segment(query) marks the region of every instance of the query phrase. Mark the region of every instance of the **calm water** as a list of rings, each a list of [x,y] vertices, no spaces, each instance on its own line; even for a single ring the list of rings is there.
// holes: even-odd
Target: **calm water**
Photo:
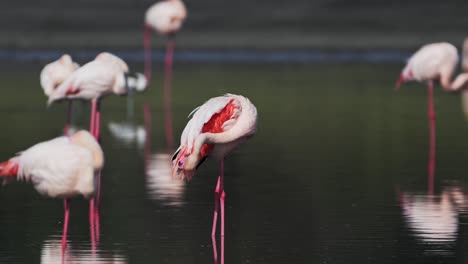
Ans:
[[[428,127],[426,107],[426,91],[421,85],[407,85],[397,94],[392,87],[401,65],[389,64],[227,65],[188,64],[176,66],[173,97],[174,138],[179,138],[189,112],[208,98],[229,92],[244,94],[256,104],[259,114],[259,125],[257,135],[231,155],[226,161],[226,218],[225,263],[466,263],[468,259],[468,137],[468,124],[458,96],[436,91],[437,133],[436,168],[433,195],[428,188]],[[211,236],[214,190],[218,168],[215,160],[206,161],[191,182],[170,181],[167,176],[169,152],[164,137],[164,115],[160,88],[161,76],[157,74],[149,92],[136,97],[134,123],[126,121],[125,98],[109,97],[103,103],[102,145],[106,155],[100,218],[100,239],[93,252],[90,237],[87,202],[80,197],[72,201],[66,261],[74,263],[214,263]],[[29,184],[16,183],[0,189],[0,263],[61,263],[62,200],[45,199],[39,196]],[[48,110],[37,79],[42,65],[30,64],[0,65],[1,98],[0,113],[2,124],[0,156],[3,160],[37,142],[60,135],[64,118],[65,105],[56,105]],[[80,107],[75,123],[77,127],[87,128],[88,104]],[[150,106],[151,130],[144,129],[143,104]]]

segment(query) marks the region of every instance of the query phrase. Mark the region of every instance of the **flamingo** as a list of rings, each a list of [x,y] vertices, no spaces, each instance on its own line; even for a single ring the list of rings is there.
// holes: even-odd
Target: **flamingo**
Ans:
[[[100,99],[105,96],[111,94],[124,95],[130,90],[143,90],[146,86],[146,78],[141,74],[137,73],[135,78],[128,75],[129,70],[127,64],[120,58],[110,53],[105,52],[100,54],[92,61],[84,65],[77,70],[50,95],[48,103],[49,105],[56,101],[66,99],[84,99],[92,101],[92,105],[90,121],[90,131],[97,140],[99,140],[100,126]],[[90,200],[90,217],[97,216],[100,203],[100,195],[101,177],[99,173],[98,179],[97,204],[96,208],[94,198]],[[99,236],[99,223],[95,223],[97,228],[96,232]],[[93,237],[94,230],[92,226],[91,235]],[[89,220],[94,223],[94,218]]]
[[[145,60],[145,76],[149,81],[151,77],[151,52],[150,45],[151,39],[150,35],[153,30],[168,37],[165,65],[166,69],[166,78],[168,81],[167,75],[171,75],[172,60],[174,45],[174,39],[176,32],[178,32],[182,25],[187,15],[187,12],[184,3],[180,0],[166,0],[155,3],[147,10],[145,15],[144,36]]]
[[[396,85],[397,90],[403,82],[415,80],[416,81],[428,83],[428,112],[430,127],[430,132],[429,169],[429,177],[432,178],[435,170],[435,162],[430,162],[435,160],[435,114],[433,100],[433,80],[439,80],[442,87],[446,90],[450,90],[452,86],[451,78],[459,61],[457,49],[450,43],[443,42],[424,45],[414,54],[410,58],[401,73]]]
[[[65,209],[62,242],[62,247],[66,248],[66,243],[70,206],[70,198],[76,197],[81,195],[86,198],[90,198],[94,196],[96,190],[94,180],[98,173],[102,169],[104,162],[104,157],[103,152],[99,144],[89,132],[82,130],[69,137],[63,136],[47,141],[39,143],[33,146],[4,162],[0,163],[0,176],[4,178],[4,184],[14,179],[31,182],[39,193],[45,196],[55,198],[64,198],[64,205]]]
[[[149,81],[151,77],[151,49],[150,45],[151,37],[151,32],[155,31],[160,34],[167,36],[167,40],[165,62],[164,95],[165,121],[166,139],[168,147],[172,149],[173,139],[171,108],[171,87],[172,71],[173,57],[175,42],[175,35],[180,29],[187,15],[187,12],[184,3],[180,0],[164,0],[153,5],[147,10],[145,15],[144,34],[145,64],[145,76]]]
[[[100,98],[110,94],[124,95],[130,90],[136,90],[140,91],[145,89],[147,81],[143,75],[138,73],[133,77],[128,74],[129,69],[126,63],[118,57],[110,53],[105,52],[100,54],[92,61],[84,65],[77,70],[54,91],[49,97],[48,103],[49,105],[56,101],[67,99],[84,99],[92,101],[91,121],[90,130],[97,139],[99,136],[100,117],[99,102]]]
[[[56,88],[70,76],[75,70],[79,68],[79,65],[73,61],[70,55],[64,54],[57,60],[46,65],[43,69],[40,74],[40,82],[46,96],[50,96]],[[65,134],[68,134],[71,120],[72,110],[72,102],[68,100],[68,107],[67,122],[65,128]]]
[[[183,178],[187,177],[189,179],[193,176],[196,169],[208,155],[214,155],[220,162],[220,173],[215,190],[215,206],[212,229],[212,238],[215,237],[219,204],[221,204],[221,237],[224,238],[224,205],[225,201],[224,180],[224,160],[228,153],[244,141],[253,136],[256,131],[257,121],[257,111],[254,105],[246,98],[239,95],[227,94],[223,96],[215,97],[210,99],[202,105],[193,110],[189,117],[192,116],[182,133],[180,146],[173,156],[173,170],[172,175],[177,175]]]

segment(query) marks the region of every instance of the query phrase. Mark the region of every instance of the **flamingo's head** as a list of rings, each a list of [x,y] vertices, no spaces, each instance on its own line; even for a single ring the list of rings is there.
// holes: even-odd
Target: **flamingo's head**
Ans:
[[[402,71],[399,78],[396,83],[396,90],[400,90],[399,89],[402,84],[403,83],[409,81],[414,80],[414,76],[412,71],[407,65]]]

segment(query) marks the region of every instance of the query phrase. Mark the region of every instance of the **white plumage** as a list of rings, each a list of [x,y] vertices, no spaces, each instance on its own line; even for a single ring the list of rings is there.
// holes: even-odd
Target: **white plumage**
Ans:
[[[72,74],[79,66],[77,63],[73,62],[71,56],[66,53],[57,60],[46,65],[43,69],[40,74],[40,82],[46,96],[50,96],[54,90]]]
[[[37,144],[20,153],[9,161],[17,164],[18,168],[17,175],[18,180],[23,180],[32,182],[36,190],[43,195],[51,197],[60,197],[67,198],[82,195],[88,198],[93,196],[95,190],[94,181],[95,173],[101,169],[103,165],[103,155],[102,150],[97,142],[89,132],[83,130],[78,132],[69,138],[64,136],[43,142]]]
[[[179,0],[166,0],[157,3],[151,6],[147,11],[145,15],[145,23],[155,30],[159,33],[165,35],[177,32],[181,27],[187,15],[187,11],[183,2]]]

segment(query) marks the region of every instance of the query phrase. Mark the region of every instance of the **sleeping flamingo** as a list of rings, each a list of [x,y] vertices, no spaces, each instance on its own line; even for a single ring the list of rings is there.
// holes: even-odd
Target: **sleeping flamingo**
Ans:
[[[31,182],[39,193],[45,196],[55,198],[64,198],[64,204],[65,210],[62,243],[62,247],[66,248],[66,243],[70,206],[70,198],[76,197],[81,195],[86,198],[90,198],[94,196],[96,190],[94,180],[98,173],[102,169],[104,162],[104,157],[103,152],[99,144],[89,132],[82,130],[69,137],[63,136],[47,141],[39,143],[20,153],[16,156],[0,164],[0,174],[4,179],[4,184],[14,179]]]
[[[64,54],[57,60],[46,65],[43,69],[40,74],[40,82],[46,96],[50,96],[56,88],[68,78],[75,70],[79,68],[79,65],[73,61],[70,55]],[[71,121],[72,109],[72,102],[68,100],[68,107],[67,122],[65,128],[65,135],[68,134]]]
[[[100,54],[92,61],[84,65],[77,70],[65,81],[60,85],[54,91],[49,97],[48,103],[49,105],[56,101],[67,99],[83,99],[92,101],[92,108],[90,120],[90,130],[97,139],[99,137],[100,117],[99,103],[101,98],[106,95],[113,94],[122,95],[126,94],[131,90],[143,90],[146,86],[146,79],[143,75],[138,73],[133,77],[128,74],[129,69],[126,63],[118,57],[110,53],[105,52]]]
[[[257,121],[257,111],[254,105],[246,98],[239,95],[227,94],[223,96],[212,98],[194,110],[189,116],[193,115],[182,133],[180,146],[173,156],[173,175],[179,175],[183,178],[188,176],[189,180],[193,175],[196,169],[208,155],[212,155],[220,160],[220,174],[215,191],[215,207],[212,230],[212,237],[215,236],[219,206],[221,203],[221,237],[224,237],[224,205],[225,201],[224,180],[224,159],[226,155],[241,143],[253,136],[256,131]]]
[[[103,96],[111,94],[123,95],[129,92],[129,90],[143,90],[146,86],[146,78],[140,73],[135,77],[131,77],[128,73],[128,66],[121,58],[109,53],[105,52],[100,54],[92,61],[84,65],[77,70],[49,96],[49,105],[56,101],[66,99],[84,99],[92,101],[92,105],[90,121],[90,131],[97,140],[99,140],[100,126],[100,100]],[[90,200],[90,216],[94,217],[93,211],[97,216],[100,203],[101,177],[99,174],[98,178],[97,203],[96,208],[94,198]],[[99,223],[95,224],[99,229]],[[96,234],[100,235],[98,229]],[[91,223],[94,220],[90,219]]]
[[[187,12],[184,3],[180,0],[165,0],[154,4],[147,10],[145,15],[144,36],[145,62],[145,75],[148,81],[150,80],[151,76],[151,32],[155,31],[168,37],[166,56],[165,63],[166,79],[165,83],[170,81],[168,77],[171,75],[172,60],[174,47],[174,39],[175,35],[180,29],[187,15]]]
[[[145,75],[149,82],[151,75],[151,32],[155,31],[160,34],[167,36],[167,41],[165,60],[165,71],[163,96],[165,113],[165,126],[167,143],[168,147],[172,149],[173,139],[171,108],[171,89],[172,71],[173,57],[175,42],[175,35],[180,29],[187,15],[187,12],[184,3],[180,0],[164,0],[153,5],[147,10],[145,15],[144,36],[145,62]]]
[[[429,169],[429,175],[433,175],[435,168],[435,162],[430,162],[435,160],[435,142],[436,138],[435,133],[435,114],[433,100],[433,80],[439,80],[442,87],[446,90],[450,90],[452,85],[451,78],[459,61],[457,49],[450,43],[443,42],[425,45],[414,54],[410,58],[401,73],[396,85],[397,90],[403,82],[415,80],[416,81],[428,83],[428,112],[430,127]]]

